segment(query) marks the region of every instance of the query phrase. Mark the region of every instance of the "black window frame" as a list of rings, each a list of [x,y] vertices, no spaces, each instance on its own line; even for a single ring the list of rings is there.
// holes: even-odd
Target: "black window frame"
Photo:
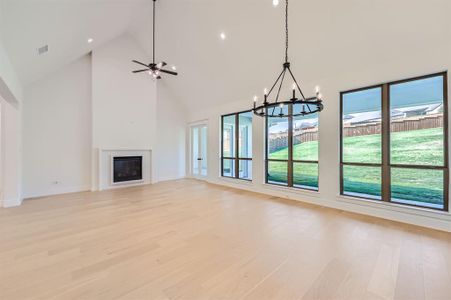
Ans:
[[[241,161],[252,161],[252,156],[248,158],[243,158],[239,156],[239,115],[245,113],[253,113],[251,109],[243,111],[221,115],[221,177],[242,180],[251,182],[253,179],[253,175],[251,179],[244,178],[240,178],[239,173],[239,165]],[[235,155],[232,157],[225,157],[224,154],[224,117],[235,116],[235,124],[234,145],[234,149]],[[235,165],[234,172],[233,176],[228,176],[224,175],[224,160],[233,160]],[[253,124],[253,118],[252,121]]]
[[[266,184],[303,190],[317,192],[319,192],[320,187],[319,164],[319,160],[299,160],[293,159],[293,122],[294,116],[287,117],[288,123],[288,159],[270,159],[268,154],[268,132],[269,134],[268,126],[268,122],[269,116],[265,116],[265,182]],[[296,163],[316,164],[318,167],[318,188],[311,187],[294,185],[294,164]],[[268,180],[269,174],[269,162],[282,162],[287,163],[287,184],[271,182]],[[292,104],[288,104],[288,114],[292,116],[293,110]],[[319,130],[319,121],[318,123],[318,132]],[[319,114],[318,117],[319,120]]]
[[[344,192],[344,181],[343,170],[345,166],[381,167],[381,199],[376,201],[412,207],[416,207],[428,210],[449,211],[449,158],[448,103],[448,76],[447,71],[427,75],[414,77],[406,79],[388,82],[356,89],[340,92],[340,188],[340,195],[367,200],[374,200],[374,198],[355,195],[349,195]],[[390,106],[390,87],[398,84],[431,78],[435,77],[443,77],[443,122],[444,138],[443,143],[444,147],[443,151],[444,155],[443,166],[399,164],[392,164],[390,161],[390,142],[391,125]],[[367,90],[376,88],[381,88],[381,127],[381,152],[382,158],[380,164],[376,163],[362,163],[344,162],[343,157],[344,153],[343,148],[343,96],[347,94]],[[391,168],[399,168],[421,170],[426,170],[430,169],[443,171],[443,193],[444,203],[443,208],[438,208],[400,202],[392,201],[391,188]]]

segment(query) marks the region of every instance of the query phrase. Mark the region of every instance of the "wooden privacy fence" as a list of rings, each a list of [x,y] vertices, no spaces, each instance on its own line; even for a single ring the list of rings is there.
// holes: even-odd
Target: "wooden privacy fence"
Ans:
[[[437,115],[419,116],[394,120],[390,124],[391,128],[391,132],[399,132],[426,129],[443,127],[443,114],[435,114]],[[360,124],[358,125],[345,125],[343,129],[343,136],[346,137],[361,136],[365,135],[380,134],[381,132],[381,124]]]
[[[318,139],[318,128],[310,128],[302,130],[300,129],[295,129],[293,136],[294,144],[297,144],[306,142],[317,141]],[[282,133],[270,134],[270,142],[268,146],[270,152],[272,152],[288,147],[288,137],[286,132]]]
[[[399,132],[443,127],[443,114],[436,114],[434,115],[418,116],[394,120],[391,123],[391,132]],[[343,130],[343,136],[348,137],[368,135],[379,134],[381,133],[381,124],[368,123],[367,124],[349,125],[344,125]],[[318,128],[310,128],[308,129],[295,129],[293,136],[294,142],[295,144],[309,142],[318,140]],[[270,141],[268,146],[270,153],[288,147],[288,137],[286,132],[271,134],[269,138]]]

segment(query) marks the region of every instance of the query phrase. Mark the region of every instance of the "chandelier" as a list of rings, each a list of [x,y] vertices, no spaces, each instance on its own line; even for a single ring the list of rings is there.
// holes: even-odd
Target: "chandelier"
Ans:
[[[323,109],[322,97],[319,91],[319,87],[316,87],[316,96],[308,98],[305,97],[300,87],[291,70],[288,58],[288,0],[286,0],[285,15],[285,32],[286,36],[285,43],[285,60],[282,71],[268,92],[265,88],[264,95],[264,102],[260,105],[257,104],[258,99],[256,95],[254,99],[253,113],[256,115],[264,117],[285,117],[302,116],[316,113],[322,111]],[[292,88],[292,98],[283,101],[279,101],[280,94],[286,74],[288,73],[294,82]],[[271,95],[275,91],[275,96],[274,101],[269,100]],[[297,90],[300,98],[295,94]],[[286,105],[288,109],[284,109]]]

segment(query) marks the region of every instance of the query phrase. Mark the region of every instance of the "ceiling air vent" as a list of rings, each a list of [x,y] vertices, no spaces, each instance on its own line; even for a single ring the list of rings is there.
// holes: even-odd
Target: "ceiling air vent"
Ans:
[[[50,46],[46,45],[45,46],[38,48],[38,55],[41,55],[47,53],[49,51],[49,47]]]

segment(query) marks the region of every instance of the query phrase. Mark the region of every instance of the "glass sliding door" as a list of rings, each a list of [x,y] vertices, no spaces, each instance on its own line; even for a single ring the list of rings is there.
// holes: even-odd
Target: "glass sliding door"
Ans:
[[[190,172],[192,177],[199,178],[203,178],[207,176],[207,125],[197,125],[195,126],[191,126],[190,131],[190,140],[191,148],[190,163]]]

